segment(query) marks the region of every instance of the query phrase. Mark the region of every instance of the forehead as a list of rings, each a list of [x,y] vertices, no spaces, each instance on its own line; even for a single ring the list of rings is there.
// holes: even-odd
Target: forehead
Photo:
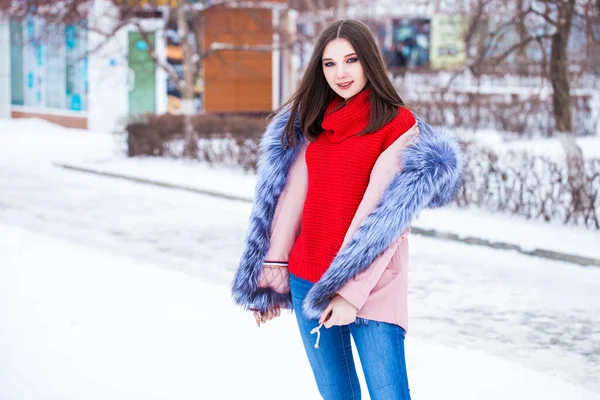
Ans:
[[[331,58],[333,59],[338,58],[342,58],[348,54],[355,53],[355,49],[352,46],[349,41],[343,38],[337,38],[328,43],[325,48],[323,52],[323,58]]]

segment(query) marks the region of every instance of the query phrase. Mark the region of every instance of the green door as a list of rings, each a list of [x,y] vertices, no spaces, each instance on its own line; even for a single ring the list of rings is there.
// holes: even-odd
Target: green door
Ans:
[[[155,112],[155,72],[156,66],[149,53],[150,50],[148,45],[142,38],[140,32],[129,32],[128,62],[129,70],[128,78],[129,98],[129,115],[134,115]],[[155,39],[154,34],[147,34],[154,48]]]

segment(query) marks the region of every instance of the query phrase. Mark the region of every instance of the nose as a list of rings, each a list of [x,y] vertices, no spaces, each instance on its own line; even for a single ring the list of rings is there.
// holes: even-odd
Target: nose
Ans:
[[[340,63],[337,65],[336,72],[336,78],[338,79],[342,79],[346,77],[347,76],[347,72],[345,67],[345,63]]]

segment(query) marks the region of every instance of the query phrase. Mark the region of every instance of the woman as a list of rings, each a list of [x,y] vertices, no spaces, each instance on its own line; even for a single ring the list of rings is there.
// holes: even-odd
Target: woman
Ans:
[[[404,338],[407,327],[407,298],[408,237],[411,221],[424,207],[439,207],[451,201],[460,183],[460,153],[455,142],[434,132],[406,108],[386,74],[383,58],[370,31],[362,22],[347,20],[332,23],[321,34],[297,91],[275,116],[262,138],[255,198],[245,247],[232,289],[234,301],[253,311],[258,325],[280,315],[281,308],[294,309],[302,340],[320,392],[324,399],[360,399],[360,388],[352,357],[350,334],[355,341],[371,399],[410,399],[404,353]]]

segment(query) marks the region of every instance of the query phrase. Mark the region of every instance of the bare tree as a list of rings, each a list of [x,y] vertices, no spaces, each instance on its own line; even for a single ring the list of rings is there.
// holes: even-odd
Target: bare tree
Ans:
[[[517,53],[519,62],[525,59],[524,50],[536,45],[542,54],[541,73],[548,78],[553,88],[552,97],[553,114],[555,122],[556,134],[561,140],[565,152],[568,169],[568,179],[574,206],[573,218],[577,218],[581,210],[585,210],[590,198],[585,186],[584,162],[582,152],[575,140],[575,131],[572,110],[568,44],[574,23],[584,26],[590,22],[589,10],[593,7],[591,0],[520,0],[499,3],[495,0],[476,0],[472,21],[467,33],[467,46],[471,47],[481,27],[491,20],[497,21],[494,29],[483,35],[483,43],[468,67],[477,74],[486,66],[497,66],[513,54]],[[516,32],[518,39],[507,46],[502,47],[503,42],[509,32]]]
[[[576,0],[568,0],[556,2],[556,7],[555,18],[550,17],[548,12],[545,13],[545,19],[554,26],[555,30],[551,38],[550,75],[550,79],[553,89],[553,108],[557,131],[565,133],[573,133],[574,129],[571,108],[570,83],[569,84],[568,66],[569,68],[567,46],[572,26],[574,16]],[[548,3],[545,8],[548,9]]]
[[[571,102],[569,78],[569,57],[567,44],[571,35],[573,23],[584,24],[588,21],[587,9],[592,0],[517,0],[510,2],[499,2],[495,0],[476,0],[470,26],[467,33],[467,43],[470,48],[476,39],[480,40],[480,46],[476,56],[471,59],[468,66],[475,74],[479,74],[486,66],[498,66],[514,53],[520,62],[529,62],[525,54],[525,49],[537,47],[542,55],[541,71],[549,80],[553,88],[553,111],[557,132],[574,133],[573,116],[571,110]],[[489,21],[495,21],[496,25],[492,31],[478,37],[477,33],[482,31]],[[516,32],[518,39],[507,47],[502,44],[511,32]]]
[[[182,47],[184,62],[183,66],[184,72],[184,82],[190,83],[183,85],[182,107],[182,111],[184,119],[184,157],[195,158],[197,154],[197,139],[192,122],[192,116],[194,113],[194,107],[193,103],[194,97],[194,66],[192,60],[192,49],[189,36],[188,23],[186,16],[185,0],[177,0],[177,23],[180,37],[182,41]]]

